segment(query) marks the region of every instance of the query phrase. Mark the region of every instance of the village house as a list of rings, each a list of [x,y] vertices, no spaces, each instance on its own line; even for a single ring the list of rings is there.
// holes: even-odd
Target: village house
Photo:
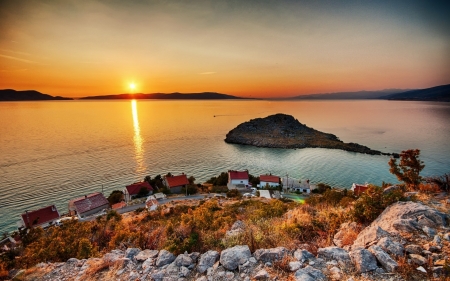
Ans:
[[[369,187],[367,183],[365,185],[357,184],[353,183],[351,189],[354,193],[354,194],[358,196],[365,192],[368,188]]]
[[[236,187],[244,188],[248,186],[249,184],[249,175],[247,170],[243,171],[228,170],[228,188],[238,188]]]
[[[164,179],[164,183],[166,187],[170,189],[171,193],[180,193],[182,189],[182,188],[186,188],[186,187],[189,183],[187,176],[183,173],[183,174],[176,176],[171,175],[169,176],[165,176]]]
[[[148,191],[148,195],[150,195],[153,193],[153,189],[151,185],[146,181],[142,182],[140,182],[134,183],[130,185],[126,186],[127,187],[123,190],[125,201],[126,202],[127,202],[131,201],[132,197],[137,195],[141,189],[142,188],[146,188]]]
[[[69,214],[72,216],[76,215],[80,218],[84,218],[109,208],[109,203],[102,193],[98,192],[96,193],[90,194],[80,198],[74,199],[69,202]]]
[[[271,175],[260,175],[260,187],[263,188],[267,187],[267,186],[272,188],[280,185],[280,177]]]
[[[57,210],[55,205],[51,205],[37,210],[31,211],[27,211],[21,215],[21,220],[19,223],[19,228],[24,228],[40,227],[44,228],[55,223],[61,216]]]

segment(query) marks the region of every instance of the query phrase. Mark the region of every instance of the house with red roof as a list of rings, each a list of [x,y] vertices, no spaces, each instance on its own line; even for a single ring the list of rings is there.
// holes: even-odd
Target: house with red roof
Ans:
[[[280,185],[280,177],[272,175],[260,175],[260,187],[263,188],[268,187],[266,186],[272,187],[276,187]]]
[[[102,193],[98,192],[96,193],[90,194],[80,198],[74,199],[69,202],[69,213],[71,216],[76,215],[80,218],[84,218],[88,216],[92,215],[106,209],[109,209],[109,203]]]
[[[365,192],[368,188],[369,187],[367,183],[365,185],[357,184],[353,183],[351,190],[355,193],[354,194],[358,196]]]
[[[60,219],[60,215],[57,210],[55,205],[51,205],[37,210],[31,211],[27,211],[21,215],[21,222],[19,222],[19,228],[26,227],[26,228],[39,227],[45,228],[52,224],[54,224],[56,220]]]
[[[146,181],[142,182],[140,182],[134,183],[130,185],[126,186],[127,187],[123,190],[125,201],[127,202],[131,201],[132,197],[137,195],[141,189],[142,188],[146,188],[148,192],[149,196],[150,195],[153,193],[153,189],[151,185]]]
[[[243,171],[229,170],[228,173],[228,186],[241,187],[245,187],[249,185],[249,175],[247,170]]]
[[[189,183],[187,176],[183,173],[183,174],[176,176],[171,175],[169,176],[165,176],[164,179],[164,183],[167,188],[169,188],[172,193],[180,193],[182,189],[182,188],[186,188],[186,187]]]

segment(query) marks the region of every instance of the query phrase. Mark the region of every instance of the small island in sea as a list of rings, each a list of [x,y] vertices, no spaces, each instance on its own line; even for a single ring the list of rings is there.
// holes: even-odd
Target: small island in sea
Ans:
[[[262,118],[257,118],[241,124],[234,128],[226,135],[225,142],[236,144],[250,145],[258,147],[295,149],[296,148],[317,148],[340,149],[347,151],[375,155],[392,155],[396,157],[396,153],[391,154],[373,150],[365,146],[355,143],[345,143],[336,136],[332,134],[321,132],[307,126],[301,123],[292,116],[284,114],[277,114]]]

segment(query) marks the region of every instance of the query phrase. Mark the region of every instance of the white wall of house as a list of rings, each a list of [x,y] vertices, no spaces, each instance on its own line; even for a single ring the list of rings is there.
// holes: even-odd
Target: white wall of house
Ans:
[[[249,183],[247,179],[236,179],[238,180],[232,179],[230,183],[230,184],[235,185],[239,184],[248,185]]]
[[[131,200],[131,198],[130,194],[129,194],[127,189],[125,188],[123,191],[124,195],[124,199],[126,203],[130,202]]]
[[[262,188],[266,187],[267,183],[270,187],[275,187],[279,186],[279,183],[269,182],[261,181],[260,183],[260,187]]]

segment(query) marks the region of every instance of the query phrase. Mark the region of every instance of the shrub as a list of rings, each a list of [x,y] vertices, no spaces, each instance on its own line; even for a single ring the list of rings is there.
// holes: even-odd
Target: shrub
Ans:
[[[331,186],[328,185],[323,183],[318,183],[317,186],[317,188],[312,190],[312,193],[317,193],[321,194],[325,192],[326,191],[331,189]]]
[[[121,202],[124,198],[123,192],[119,190],[115,190],[108,196],[107,200],[108,199],[110,206],[112,206],[114,204]]]
[[[237,189],[233,189],[231,190],[230,190],[226,193],[227,197],[232,198],[241,198],[242,196],[242,195]]]

